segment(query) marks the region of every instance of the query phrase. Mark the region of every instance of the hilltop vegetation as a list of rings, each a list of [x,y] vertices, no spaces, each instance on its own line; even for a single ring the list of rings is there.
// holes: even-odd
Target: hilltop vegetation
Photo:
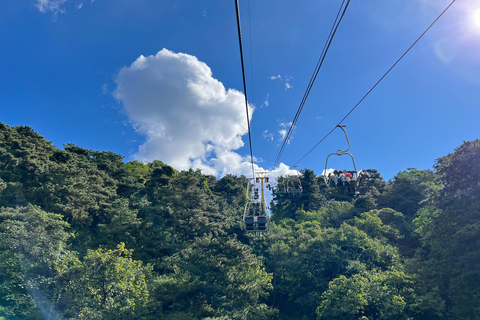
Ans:
[[[363,181],[357,197],[348,196],[339,189],[324,187],[323,178],[308,169],[303,170],[301,180],[303,191],[299,198],[277,193],[272,204],[272,221],[269,232],[258,238],[246,233],[242,219],[247,178],[228,175],[218,179],[193,170],[179,172],[160,161],[145,163],[134,161],[124,163],[123,156],[107,151],[92,151],[69,143],[59,150],[29,127],[11,127],[0,123],[0,319],[365,319],[479,319],[480,313],[480,140],[465,142],[452,153],[436,160],[433,171],[407,168],[387,183],[375,169],[368,170],[369,178]]]

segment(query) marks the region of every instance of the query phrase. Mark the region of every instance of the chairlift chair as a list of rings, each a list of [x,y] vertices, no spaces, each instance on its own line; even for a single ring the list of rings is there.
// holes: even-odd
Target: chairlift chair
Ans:
[[[259,199],[259,190],[255,185],[251,185],[250,189],[247,185],[247,202],[244,211],[243,218],[247,232],[255,232],[255,235],[258,236],[263,232],[268,231],[269,220],[268,209],[265,203]]]
[[[332,153],[327,156],[326,161],[324,173],[324,180],[327,187],[330,187],[332,182],[330,178],[327,174],[328,162],[329,157],[333,155],[341,156],[344,155],[348,155],[351,157],[353,164],[354,170],[354,174],[356,177],[354,184],[344,185],[345,189],[345,193],[349,195],[355,195],[356,193],[356,186],[358,186],[360,181],[356,167],[355,160],[352,154],[347,152],[351,146],[348,135],[345,128],[347,126],[343,125],[337,125],[337,127],[341,128],[345,134],[347,140],[348,146],[349,147],[345,150],[337,150],[337,152],[336,153]],[[350,182],[345,182],[348,183]]]
[[[288,194],[290,197],[301,196],[302,191],[302,187],[300,178],[300,174],[298,172],[298,168],[297,170],[298,175],[291,175],[281,176],[277,178],[277,187],[278,188],[273,191],[274,194]]]

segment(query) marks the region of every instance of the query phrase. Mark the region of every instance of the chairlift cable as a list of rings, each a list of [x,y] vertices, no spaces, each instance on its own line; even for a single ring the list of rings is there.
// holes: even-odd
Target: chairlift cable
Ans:
[[[250,0],[247,1],[248,10],[248,14],[247,18],[248,24],[248,30],[249,38],[248,36],[249,50],[249,66],[250,78],[249,80],[251,101],[255,101],[254,81],[253,80],[253,66],[252,39],[251,16],[251,4]],[[251,125],[252,137],[252,143],[256,145],[257,129],[258,129],[254,121]]]
[[[364,100],[375,88],[390,72],[403,58],[418,42],[430,29],[444,14],[455,2],[457,0],[453,0],[440,14],[426,29],[414,42],[402,55],[388,70],[358,102],[343,118],[332,130],[328,133],[312,148],[301,158],[293,165],[295,166],[305,158],[309,154],[333,132],[337,126],[341,125],[346,119]]]
[[[251,11],[250,0],[248,0],[247,5],[248,3],[248,20],[249,40],[249,45],[250,65],[250,84],[252,97],[252,101],[255,101],[254,87],[253,82],[253,62],[252,43],[252,37],[251,18]]]
[[[243,51],[241,34],[240,19],[240,14],[239,9],[238,0],[235,0],[236,14],[237,27],[238,33],[239,44],[241,63],[242,71],[242,75],[244,91],[245,101],[246,113],[248,133],[251,159],[252,173],[252,177],[255,178],[254,163],[252,143],[250,128],[250,120],[248,107],[248,103],[246,85],[245,69],[244,64]]]
[[[280,160],[281,157],[290,138],[293,133],[293,130],[303,109],[304,106],[315,81],[322,66],[327,53],[339,26],[344,16],[350,1],[348,0],[345,6],[344,5],[346,0],[343,0],[342,4],[338,12],[329,34],[326,41],[323,49],[309,83],[303,97],[299,107],[297,111],[287,134],[284,139],[282,146],[273,166],[275,168]]]

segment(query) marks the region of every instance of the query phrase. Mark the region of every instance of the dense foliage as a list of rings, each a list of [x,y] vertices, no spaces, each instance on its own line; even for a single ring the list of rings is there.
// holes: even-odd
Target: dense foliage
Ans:
[[[466,142],[449,155],[437,159],[433,171],[410,168],[400,172],[387,183],[375,169],[365,170],[356,196],[347,195],[342,188],[326,187],[323,178],[307,168],[302,171],[301,181],[303,192],[298,196],[276,193],[272,202],[272,221],[269,232],[257,238],[245,232],[242,219],[247,178],[230,175],[218,179],[193,170],[179,172],[158,160],[148,163],[133,161],[125,163],[122,156],[108,151],[93,151],[70,144],[59,150],[29,127],[11,127],[0,123],[0,319],[365,319],[480,319],[480,140]]]

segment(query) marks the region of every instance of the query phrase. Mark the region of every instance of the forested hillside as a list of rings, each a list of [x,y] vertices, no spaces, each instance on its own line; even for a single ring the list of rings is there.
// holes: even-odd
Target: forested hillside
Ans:
[[[341,188],[326,188],[322,178],[309,169],[302,170],[301,180],[303,191],[299,198],[277,193],[271,203],[272,219],[269,231],[258,238],[246,232],[242,221],[247,178],[228,175],[218,179],[193,170],[179,172],[159,160],[148,163],[133,161],[125,163],[122,156],[108,151],[93,151],[71,144],[58,149],[29,127],[12,127],[0,123],[0,319],[308,319],[429,319],[480,319],[480,140],[465,142],[452,153],[436,160],[433,171],[408,168],[386,182],[375,169],[367,170],[368,178],[363,179],[357,196],[347,196]]]

